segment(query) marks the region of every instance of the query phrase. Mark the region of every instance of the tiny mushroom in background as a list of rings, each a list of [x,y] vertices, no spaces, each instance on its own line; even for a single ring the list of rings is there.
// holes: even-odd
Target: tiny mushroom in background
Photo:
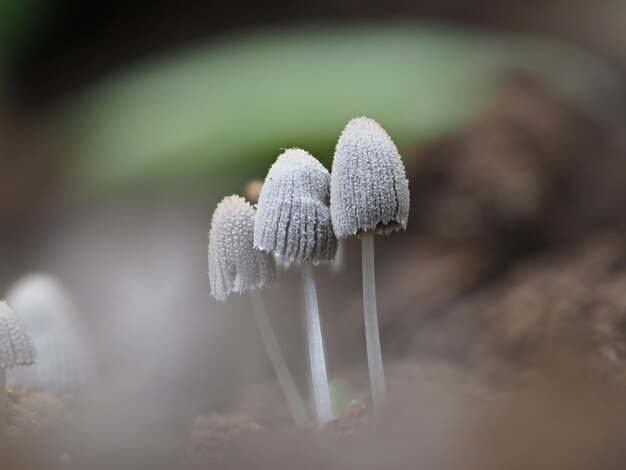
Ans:
[[[255,179],[250,181],[246,185],[244,192],[246,199],[252,204],[257,204],[258,200],[263,184],[264,183],[260,180]]]
[[[386,390],[379,333],[376,300],[374,262],[374,234],[388,234],[406,228],[409,211],[409,189],[404,167],[397,148],[385,130],[375,121],[366,117],[360,117],[351,120],[346,126],[337,142],[332,168],[331,191],[331,212],[334,231],[339,239],[357,235],[362,239],[362,266],[364,313],[367,352],[374,410],[379,409],[386,395]]]
[[[7,302],[18,312],[30,334],[40,356],[38,363],[32,367],[13,370],[8,375],[9,384],[26,385],[37,390],[55,393],[81,390],[93,384],[96,380],[96,375],[94,355],[89,337],[80,315],[69,293],[54,276],[43,273],[31,273],[19,279],[9,289],[6,295]]]
[[[208,270],[211,293],[217,300],[224,301],[232,291],[238,293],[248,292],[266,351],[270,359],[296,424],[305,424],[307,420],[306,406],[284,358],[274,333],[259,290],[276,279],[275,268],[273,258],[268,254],[254,249],[253,244],[255,209],[242,197],[233,195],[224,198],[217,206],[213,214],[209,235],[208,258]]]
[[[29,335],[22,321],[6,302],[0,300],[0,434],[5,433],[7,424],[6,419],[7,406],[6,397],[6,369],[10,369],[16,366],[28,366],[37,363],[37,353]]]
[[[323,423],[333,418],[327,372],[323,338],[313,271],[313,265],[323,261],[333,260],[337,249],[337,240],[332,229],[329,205],[330,175],[321,163],[304,150],[292,148],[280,155],[269,171],[260,194],[254,236],[254,246],[260,250],[286,257],[291,261],[300,263],[302,272],[306,312],[306,320],[312,388],[318,422]]]

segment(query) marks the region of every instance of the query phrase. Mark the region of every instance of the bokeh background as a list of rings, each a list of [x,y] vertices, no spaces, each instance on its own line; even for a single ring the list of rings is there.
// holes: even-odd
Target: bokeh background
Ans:
[[[225,194],[244,193],[251,180],[262,179],[281,149],[296,146],[309,150],[330,169],[335,142],[348,119],[365,114],[381,122],[399,146],[411,182],[412,210],[408,232],[377,240],[379,299],[383,346],[392,390],[413,400],[413,383],[434,384],[437,391],[422,396],[442,396],[438,388],[458,390],[459,373],[467,380],[512,385],[546,365],[544,346],[562,333],[569,354],[579,354],[592,372],[621,382],[626,285],[624,240],[626,167],[626,3],[619,0],[474,1],[456,0],[205,2],[197,0],[161,1],[0,0],[0,293],[29,271],[45,271],[57,277],[73,296],[94,349],[98,379],[79,424],[83,438],[72,438],[87,468],[175,468],[197,415],[241,413],[266,426],[283,426],[288,417],[245,297],[219,304],[210,298],[206,270],[207,233],[214,206]],[[320,299],[336,401],[343,405],[358,397],[366,401],[368,383],[362,332],[358,241],[345,243],[342,268],[319,267]],[[284,271],[280,283],[264,292],[277,333],[303,391],[307,384],[297,271]],[[449,420],[430,416],[445,429],[458,429]],[[600,412],[596,432],[610,434]],[[338,459],[337,468],[351,468],[355,461]],[[429,408],[427,400],[415,399],[415,409]],[[625,462],[611,453],[606,466]]]

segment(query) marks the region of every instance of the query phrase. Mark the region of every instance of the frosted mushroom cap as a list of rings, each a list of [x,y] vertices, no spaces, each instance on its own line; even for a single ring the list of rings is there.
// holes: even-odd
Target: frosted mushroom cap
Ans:
[[[78,389],[90,385],[96,381],[96,373],[95,362],[90,340],[79,313],[69,293],[55,277],[44,273],[31,273],[19,279],[7,292],[7,300],[19,313],[39,353],[39,362],[33,367],[11,371],[7,378],[9,384],[27,385],[35,389],[56,392]]]
[[[339,239],[369,231],[373,231],[380,234],[387,234],[406,228],[409,211],[409,189],[404,166],[395,144],[384,129],[375,121],[366,117],[360,117],[351,120],[346,126],[341,135],[336,146],[332,169],[331,188],[331,214],[334,231]]]
[[[22,321],[6,302],[0,301],[0,368],[10,369],[16,366],[26,366],[34,364],[37,360],[37,356],[35,348],[30,338]]]
[[[284,256],[292,261],[303,261],[308,260],[314,263],[334,258],[337,248],[337,240],[333,231],[329,209],[330,187],[330,175],[321,163],[304,150],[292,148],[280,155],[269,171],[260,194],[254,236],[254,245],[258,249]]]
[[[208,263],[211,294],[218,300],[224,301],[231,292],[240,293],[259,288],[275,280],[275,268],[273,258],[268,254],[254,249],[253,242],[255,219],[255,210],[245,199],[239,196],[233,195],[224,198],[218,205],[213,214],[209,236]]]

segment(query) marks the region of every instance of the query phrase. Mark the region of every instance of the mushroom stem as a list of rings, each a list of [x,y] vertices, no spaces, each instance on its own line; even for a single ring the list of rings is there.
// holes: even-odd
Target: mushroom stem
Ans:
[[[305,425],[308,421],[307,411],[305,403],[298,389],[286,362],[274,333],[270,320],[268,316],[262,296],[259,290],[251,290],[249,294],[253,310],[265,348],[277,376],[279,383],[284,394],[294,420],[297,425]]]
[[[386,393],[386,387],[383,366],[378,322],[375,283],[374,240],[374,235],[371,231],[362,235],[362,268],[363,290],[364,316],[367,354],[372,396],[372,401],[374,412],[378,411],[385,399]]]
[[[333,419],[333,417],[327,373],[323,338],[319,313],[315,283],[313,275],[313,266],[310,261],[306,261],[301,264],[304,292],[308,345],[312,388],[316,411],[319,425]]]
[[[7,415],[6,380],[6,371],[4,367],[0,367],[0,438],[6,433],[7,425],[6,417]],[[0,446],[1,444],[4,439],[0,439]]]

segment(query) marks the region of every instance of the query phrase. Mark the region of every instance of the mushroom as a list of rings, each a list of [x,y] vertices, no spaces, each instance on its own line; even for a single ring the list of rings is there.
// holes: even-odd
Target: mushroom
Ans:
[[[82,319],[69,293],[54,276],[43,273],[32,273],[17,280],[6,294],[7,302],[18,311],[40,355],[40,359],[35,366],[12,371],[8,375],[9,384],[27,385],[35,389],[50,392],[62,392],[79,390],[94,383],[96,379],[95,362],[86,329],[82,323]]]
[[[307,422],[306,406],[285,360],[273,330],[259,289],[275,280],[275,268],[272,256],[253,249],[255,210],[243,197],[232,195],[224,198],[217,206],[213,214],[209,235],[208,258],[208,270],[211,293],[217,300],[224,301],[232,292],[241,293],[248,292],[264,345],[271,362],[296,424],[303,424]]]
[[[37,359],[37,353],[29,335],[22,321],[6,302],[0,300],[0,433],[4,433],[6,429],[6,411],[7,407],[6,398],[6,369],[10,369],[16,366],[28,366],[36,363]]]
[[[337,240],[333,232],[329,209],[330,175],[320,162],[304,150],[294,148],[287,150],[279,156],[269,171],[260,194],[254,233],[254,246],[260,250],[286,257],[291,261],[300,263],[303,281],[307,332],[312,388],[318,422],[323,423],[333,418],[328,381],[323,338],[313,271],[313,265],[322,261],[333,260],[337,249]]]
[[[340,239],[356,235],[362,240],[362,268],[364,313],[367,353],[374,410],[379,409],[386,395],[386,390],[378,324],[375,285],[374,256],[374,234],[388,234],[406,228],[409,211],[409,189],[404,167],[396,146],[387,133],[376,121],[366,117],[360,117],[351,120],[346,126],[337,143],[332,167],[331,190],[331,213],[333,226],[336,236]]]

